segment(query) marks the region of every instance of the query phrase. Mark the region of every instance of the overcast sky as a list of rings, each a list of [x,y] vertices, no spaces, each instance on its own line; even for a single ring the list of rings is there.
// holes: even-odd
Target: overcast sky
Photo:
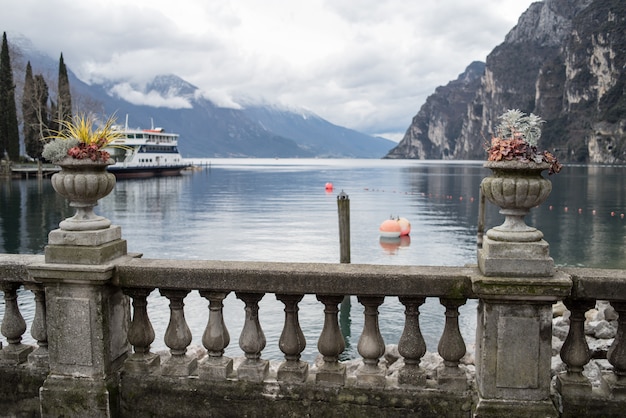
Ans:
[[[0,30],[26,36],[41,50],[56,59],[62,51],[67,66],[82,80],[89,83],[103,79],[129,79],[140,84],[159,74],[175,74],[200,88],[208,98],[223,106],[237,106],[245,99],[305,108],[338,125],[399,141],[428,95],[437,87],[454,79],[474,60],[484,61],[488,53],[502,41],[533,0],[101,0],[1,0]],[[165,100],[140,96],[134,91],[134,101]],[[129,89],[119,88],[122,94],[133,94]]]

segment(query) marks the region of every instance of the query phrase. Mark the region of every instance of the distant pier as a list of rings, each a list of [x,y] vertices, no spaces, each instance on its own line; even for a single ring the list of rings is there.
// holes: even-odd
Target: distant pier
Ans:
[[[16,179],[21,179],[38,178],[49,177],[56,172],[60,171],[60,167],[50,164],[7,164],[3,161],[0,173],[0,177]]]

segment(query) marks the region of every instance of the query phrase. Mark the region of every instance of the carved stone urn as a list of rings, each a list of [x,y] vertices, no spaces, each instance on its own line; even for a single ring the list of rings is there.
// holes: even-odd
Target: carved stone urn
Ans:
[[[51,179],[54,190],[71,202],[70,206],[76,208],[75,215],[62,221],[59,225],[62,230],[69,231],[87,231],[105,229],[111,225],[111,221],[104,217],[95,214],[94,208],[97,204],[98,200],[108,195],[114,188],[116,181],[115,176],[107,171],[107,166],[115,163],[113,159],[106,161],[93,161],[89,159],[76,159],[68,156],[58,163],[61,168],[60,172],[54,174]]]
[[[531,208],[538,206],[546,200],[552,189],[551,181],[541,176],[541,172],[549,168],[549,163],[540,163],[516,161],[488,161],[483,166],[492,170],[493,176],[484,178],[480,185],[482,193],[491,202],[501,208],[500,213],[506,217],[503,224],[488,231],[486,235],[495,240],[516,242],[521,241],[536,241],[542,238],[543,234],[537,229],[526,224],[524,218],[529,212]]]
[[[543,232],[526,224],[524,218],[532,208],[538,206],[546,200],[552,189],[551,181],[543,177],[541,173],[551,166],[547,163],[541,163],[517,161],[487,161],[483,166],[492,170],[492,175],[483,179],[480,186],[482,194],[491,202],[501,208],[499,212],[505,216],[504,223],[488,230],[483,242],[483,246],[478,255],[479,266],[485,275],[524,276],[552,276],[554,268],[553,260],[548,256],[549,246],[543,238]]]

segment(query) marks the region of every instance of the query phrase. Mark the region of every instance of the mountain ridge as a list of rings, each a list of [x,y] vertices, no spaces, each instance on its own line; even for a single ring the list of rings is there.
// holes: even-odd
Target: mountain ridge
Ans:
[[[436,90],[417,113],[401,141],[384,158],[449,159],[485,159],[484,146],[494,129],[498,116],[508,109],[519,109],[527,113],[534,113],[546,120],[539,146],[552,152],[561,160],[566,162],[615,164],[626,162],[626,3],[616,0],[547,0],[531,4],[501,44],[495,47],[487,57],[484,70],[475,85],[454,86],[448,85],[448,90]],[[445,95],[462,94],[465,99],[463,105],[450,106],[445,101]]]
[[[373,136],[335,125],[308,111],[296,109],[281,109],[277,105],[249,104],[240,108],[221,107],[205,97],[197,87],[174,74],[158,75],[144,85],[139,85],[128,80],[102,80],[88,84],[80,80],[71,69],[71,64],[66,61],[73,102],[100,113],[111,114],[115,113],[119,119],[129,116],[129,125],[147,128],[154,124],[180,135],[179,149],[184,157],[207,158],[217,157],[310,158],[317,157],[350,158],[382,158],[396,143],[390,140]],[[9,44],[13,58],[14,78],[23,80],[26,62],[30,60],[34,74],[41,73],[49,80],[54,80],[58,70],[58,62],[37,50],[30,40],[19,35],[8,34]],[[52,99],[56,95],[50,91]],[[310,115],[302,119],[303,114]]]

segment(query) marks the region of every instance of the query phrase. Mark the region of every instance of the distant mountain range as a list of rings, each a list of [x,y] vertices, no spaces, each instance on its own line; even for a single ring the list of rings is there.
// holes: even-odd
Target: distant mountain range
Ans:
[[[74,105],[84,103],[107,114],[116,113],[119,123],[124,123],[127,115],[130,127],[149,128],[153,126],[180,134],[179,149],[184,157],[209,158],[225,157],[308,158],[312,157],[329,158],[381,158],[397,144],[392,141],[335,125],[308,111],[288,109],[270,105],[248,105],[241,109],[224,108],[203,97],[198,88],[175,75],[161,75],[142,88],[142,93],[162,97],[165,101],[182,103],[181,108],[159,107],[131,103],[118,95],[119,89],[128,88],[139,89],[127,83],[106,81],[89,85],[79,80],[71,70],[71,63],[66,61]],[[34,75],[42,73],[47,80],[56,80],[58,73],[58,57],[54,58],[41,53],[28,39],[8,33],[8,40],[11,51],[16,83],[23,81],[26,62],[30,60]]]

